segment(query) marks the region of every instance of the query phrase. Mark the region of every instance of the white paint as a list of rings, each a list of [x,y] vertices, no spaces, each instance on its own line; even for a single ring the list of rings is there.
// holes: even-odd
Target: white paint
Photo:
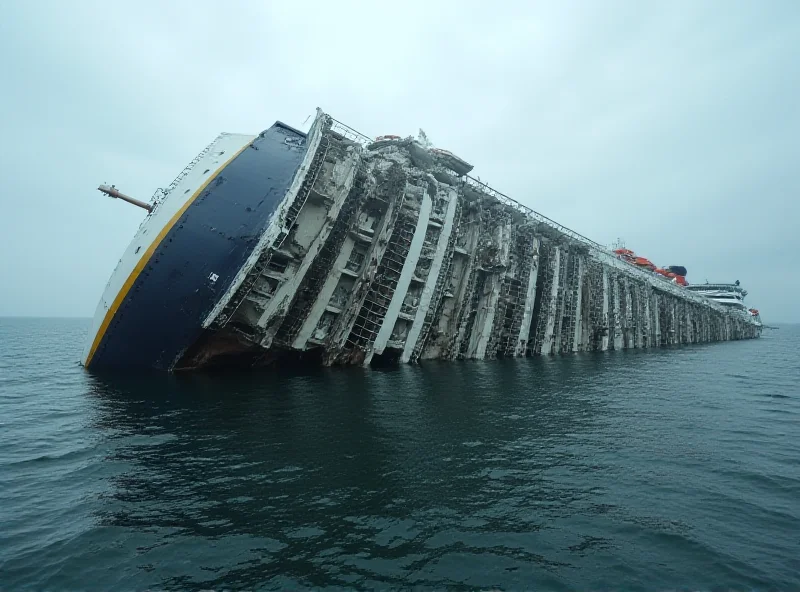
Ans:
[[[647,335],[647,341],[642,345],[645,347],[650,347],[650,341],[652,338],[652,334],[650,330],[650,299],[645,297],[645,317],[644,322],[645,332]]]
[[[283,230],[289,231],[283,227],[287,213],[304,181],[322,138],[324,123],[328,116],[318,110],[317,115],[307,137],[307,151],[284,198],[276,210],[267,228],[262,234],[252,252],[237,274],[229,287],[201,325],[206,328],[212,323],[228,304],[246,278],[249,272],[258,260],[264,250],[270,246]]]
[[[452,188],[448,188],[449,200],[442,229],[439,235],[433,261],[422,293],[414,321],[409,331],[400,360],[406,364],[410,359],[424,324],[436,286],[442,265],[447,254],[448,241],[452,232],[457,203],[457,194]],[[446,290],[448,286],[444,285],[441,290]],[[447,284],[447,278],[444,283]]]
[[[463,259],[455,264],[461,272],[460,276],[452,275],[450,280],[459,279],[458,286],[451,309],[453,323],[452,328],[455,333],[455,338],[450,346],[445,346],[451,356],[455,356],[461,351],[466,331],[466,324],[463,320],[471,295],[469,289],[475,285],[470,281],[474,276],[476,246],[479,238],[480,226],[465,213],[460,222],[460,227],[464,227],[465,239],[462,251],[466,254],[466,264]],[[456,254],[459,248],[456,243],[456,251],[453,258],[462,256]],[[445,331],[448,336],[450,331]]]
[[[420,211],[415,230],[403,268],[382,324],[376,337],[372,349],[365,358],[364,364],[368,365],[374,353],[382,353],[391,335],[410,284],[413,274],[418,262],[427,231],[428,221],[432,207],[432,201],[426,190],[423,195]]]
[[[637,310],[635,314],[632,308],[632,303],[635,297],[633,290],[631,288],[629,282],[629,290],[631,306],[630,312],[631,324],[634,333],[633,338],[633,348],[641,348],[642,336],[642,332],[641,328],[642,324],[642,313],[638,305],[642,302],[637,296]],[[638,317],[634,319],[634,314],[638,315]]]
[[[653,308],[655,312],[655,329],[654,327],[655,336],[654,347],[660,347],[661,339],[660,317],[659,312],[658,296],[654,291],[653,296]]]
[[[558,313],[557,306],[560,266],[560,247],[554,247],[554,260],[553,279],[550,297],[549,298],[550,304],[548,308],[548,316],[541,351],[541,355],[548,355],[552,352],[553,346],[553,339],[556,317]]]
[[[632,300],[629,283],[629,279],[626,275],[623,279],[624,293],[626,308],[624,335],[627,335],[628,339],[626,344],[623,338],[623,346],[628,348],[631,340],[631,332],[633,315],[632,310]]]
[[[672,331],[670,335],[670,344],[674,344],[677,343],[678,333],[678,328],[676,322],[676,304],[674,301],[671,306],[671,329]]]
[[[512,231],[512,224],[510,223],[499,225],[496,229],[495,245],[499,247],[499,254],[498,256],[500,264],[507,267],[510,263],[510,255],[512,240],[511,241]]]
[[[299,287],[311,265],[322,248],[331,231],[341,209],[350,191],[357,169],[360,158],[358,153],[352,151],[345,159],[336,163],[335,168],[340,167],[341,171],[340,175],[334,174],[333,179],[335,195],[329,196],[334,200],[326,215],[323,207],[306,204],[298,215],[298,222],[306,208],[313,207],[320,211],[319,218],[321,222],[317,223],[316,237],[311,241],[307,251],[296,272],[280,286],[257,322],[258,327],[266,327],[273,314],[285,314],[293,296]],[[272,330],[268,332],[262,340],[261,345],[266,348],[271,346],[272,340],[278,328],[277,322]],[[303,224],[299,223],[298,228],[302,228]]]
[[[488,295],[486,293],[486,284],[484,284],[484,294],[480,299],[479,304],[483,309],[484,313],[482,322],[480,313],[476,314],[475,324],[479,325],[477,333],[474,327],[470,347],[470,351],[466,357],[477,359],[484,359],[487,346],[490,339],[499,298],[501,282],[501,274],[492,274],[488,280],[490,283]]]
[[[207,152],[161,201],[151,214],[146,216],[112,273],[96,309],[82,356],[82,362],[85,364],[93,343],[109,309],[147,250],[151,247],[159,234],[171,220],[206,182],[219,173],[219,169],[239,151],[253,141],[257,136],[237,134],[221,134],[210,146]]]
[[[573,346],[573,352],[577,352],[580,350],[582,335],[582,300],[583,266],[583,257],[578,254],[578,268],[577,279],[578,283],[576,308],[575,317],[575,322]]]
[[[609,335],[612,329],[609,322],[609,298],[608,294],[609,290],[609,282],[608,271],[606,267],[603,267],[602,282],[603,297],[602,306],[602,317],[606,327],[606,334],[602,336],[601,347],[601,351],[607,351],[609,346]]]
[[[306,348],[308,340],[313,334],[332,297],[341,277],[341,271],[347,263],[355,244],[355,240],[348,236],[342,246],[340,250],[333,268],[330,272],[319,294],[295,339],[292,346],[293,348],[302,350]]]
[[[538,238],[533,238],[533,245],[534,255],[531,259],[528,284],[526,292],[522,322],[515,351],[515,356],[524,356],[527,349],[527,342],[529,338],[533,311],[535,303],[535,295],[539,264],[539,250],[540,242]]]
[[[614,350],[618,350],[622,349],[622,324],[620,316],[620,285],[619,278],[614,278],[615,285],[614,302],[614,316],[615,320],[614,333],[614,338],[613,342],[614,346]]]

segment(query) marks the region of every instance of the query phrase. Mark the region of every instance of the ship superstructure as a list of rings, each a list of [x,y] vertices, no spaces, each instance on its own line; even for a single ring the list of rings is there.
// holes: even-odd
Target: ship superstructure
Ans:
[[[289,358],[324,364],[363,364],[442,359],[476,359],[643,347],[758,337],[761,325],[608,250],[468,176],[472,166],[449,151],[433,148],[426,141],[389,135],[372,140],[319,111],[308,135],[279,122],[257,136],[223,134],[201,153],[165,191],[157,193],[140,228],[108,282],[94,318],[83,360],[87,367],[187,369],[218,365],[264,365]]]
[[[737,280],[735,283],[715,283],[695,284],[687,287],[688,290],[701,295],[714,301],[731,310],[754,317],[760,324],[760,315],[758,309],[750,308],[743,302],[748,293],[740,284]]]

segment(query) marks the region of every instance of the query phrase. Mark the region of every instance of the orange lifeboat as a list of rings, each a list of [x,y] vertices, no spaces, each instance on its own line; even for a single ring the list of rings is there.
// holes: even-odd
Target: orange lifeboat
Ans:
[[[643,257],[636,257],[633,261],[635,265],[646,268],[651,270],[655,270],[656,266],[652,262],[647,259]]]
[[[376,142],[393,140],[397,140],[401,139],[401,137],[397,135],[383,135],[382,136],[378,136],[375,140]]]
[[[754,316],[758,316],[759,314],[759,313],[758,309],[749,309],[749,312]]]
[[[684,276],[676,275],[675,274],[676,283],[679,285],[683,286],[687,286],[688,284]]]
[[[614,254],[619,258],[625,261],[632,263],[636,257],[634,252],[628,249],[620,248],[613,251]]]

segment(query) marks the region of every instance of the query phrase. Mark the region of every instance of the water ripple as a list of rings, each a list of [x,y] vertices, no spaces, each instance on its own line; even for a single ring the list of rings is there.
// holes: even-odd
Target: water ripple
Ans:
[[[467,363],[434,363],[385,371],[348,369],[230,375],[108,377],[86,373],[76,365],[87,321],[0,319],[0,425],[4,440],[0,454],[0,568],[3,589],[410,589],[734,589],[800,589],[797,534],[800,530],[800,370],[797,364],[800,327],[785,327],[757,341],[660,350]]]

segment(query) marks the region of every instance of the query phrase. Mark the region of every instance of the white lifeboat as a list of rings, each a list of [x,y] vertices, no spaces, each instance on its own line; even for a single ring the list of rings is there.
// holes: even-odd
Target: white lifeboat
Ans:
[[[468,174],[474,167],[473,166],[451,152],[447,150],[436,148],[431,148],[430,151],[433,156],[438,160],[440,164],[453,171],[458,175],[461,176]]]

